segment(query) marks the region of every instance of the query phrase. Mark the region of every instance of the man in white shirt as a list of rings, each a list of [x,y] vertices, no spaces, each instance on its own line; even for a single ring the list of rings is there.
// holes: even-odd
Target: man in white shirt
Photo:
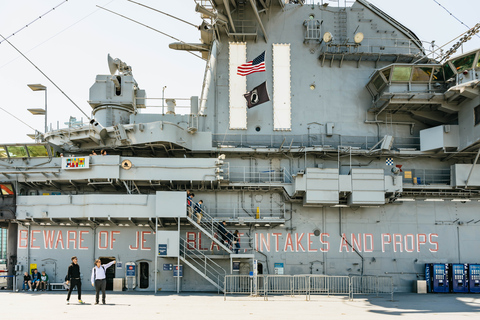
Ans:
[[[95,305],[99,304],[99,296],[100,288],[102,291],[102,303],[106,305],[106,295],[105,291],[106,287],[106,269],[109,267],[117,262],[114,260],[106,264],[101,265],[101,261],[98,258],[95,262],[95,268],[94,266],[92,270],[91,281],[93,287],[94,285],[96,292],[96,296]]]

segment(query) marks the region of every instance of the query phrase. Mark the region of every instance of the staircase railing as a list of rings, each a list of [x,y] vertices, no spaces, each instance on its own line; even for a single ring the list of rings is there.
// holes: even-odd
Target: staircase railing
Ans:
[[[194,269],[207,280],[218,288],[218,289],[223,291],[224,283],[223,283],[226,273],[225,269],[223,268],[217,263],[208,257],[199,250],[189,245],[189,243],[184,239],[180,237],[180,255],[183,261],[190,263],[192,268]]]
[[[232,253],[231,247],[234,237],[233,233],[225,228],[221,223],[222,222],[217,221],[203,209],[198,207],[196,204],[192,204],[191,211],[192,212],[188,212],[188,216],[190,219],[204,230],[210,238],[226,250],[227,252]],[[215,237],[216,233],[220,238]]]

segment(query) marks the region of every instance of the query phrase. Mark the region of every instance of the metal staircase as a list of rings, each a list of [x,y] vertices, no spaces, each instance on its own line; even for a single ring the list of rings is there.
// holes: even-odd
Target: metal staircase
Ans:
[[[180,238],[180,259],[187,265],[204,278],[214,286],[220,291],[223,292],[224,290],[224,280],[226,275],[226,271],[219,265],[196,248],[190,246],[184,238]]]
[[[230,254],[234,252],[227,245],[223,243],[221,236],[222,231],[225,230],[227,239],[233,239],[233,233],[229,231],[222,227],[220,222],[217,221],[204,210],[198,208],[196,213],[194,209],[193,215],[188,214],[187,219],[190,223],[205,234],[221,248]],[[215,235],[216,233],[219,237],[220,236],[219,240]]]

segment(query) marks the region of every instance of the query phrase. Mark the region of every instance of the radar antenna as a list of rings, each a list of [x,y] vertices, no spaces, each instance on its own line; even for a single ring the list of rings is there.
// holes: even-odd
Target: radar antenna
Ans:
[[[125,75],[132,75],[132,70],[131,66],[129,66],[124,62],[118,58],[114,59],[108,53],[107,61],[108,59],[108,65],[111,75],[115,74],[117,70],[121,73]]]

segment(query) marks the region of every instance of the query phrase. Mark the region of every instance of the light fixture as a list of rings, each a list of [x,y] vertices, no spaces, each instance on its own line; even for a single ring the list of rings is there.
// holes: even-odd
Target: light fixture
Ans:
[[[50,223],[46,223],[47,226],[50,226],[52,224]]]
[[[66,223],[67,226],[70,226],[72,224],[70,223]]]
[[[472,200],[468,199],[453,199],[450,201],[455,202],[469,202]]]
[[[268,223],[264,225],[267,227],[269,227],[271,225]]]
[[[433,198],[429,198],[431,199],[426,199],[423,201],[436,202],[443,202],[444,200],[445,199]]]
[[[259,227],[261,225],[257,223],[253,225],[256,227]]]
[[[90,226],[90,223],[87,223],[84,225],[89,226]]]
[[[41,225],[45,225],[45,223],[43,222],[41,223],[39,224]]]
[[[282,223],[278,226],[283,227],[285,226],[284,223]]]
[[[348,207],[348,205],[338,204],[333,206],[331,207]]]
[[[405,202],[415,201],[415,199],[413,198],[400,198],[396,199],[396,201],[400,201]]]
[[[61,226],[64,226],[66,224],[64,223],[60,223]]]
[[[28,222],[26,222],[25,225],[30,225],[30,223]]]
[[[84,223],[80,223],[80,226],[84,226]]]
[[[35,115],[44,115],[45,117],[45,134],[48,130],[47,123],[47,87],[43,85],[39,84],[29,84],[27,85],[31,90],[36,91],[44,91],[45,93],[45,107],[44,109],[38,108],[30,109],[26,109],[30,112]]]
[[[106,222],[105,226],[109,226],[108,222],[107,224]]]

